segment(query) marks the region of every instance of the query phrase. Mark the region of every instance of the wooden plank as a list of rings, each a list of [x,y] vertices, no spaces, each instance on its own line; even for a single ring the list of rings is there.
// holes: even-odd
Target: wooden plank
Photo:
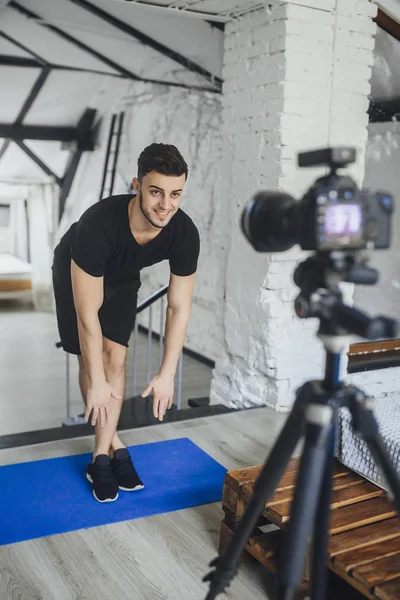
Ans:
[[[335,564],[346,573],[360,566],[376,560],[382,558],[394,555],[400,552],[400,533],[399,535],[388,540],[355,549],[341,554],[334,559]]]
[[[221,523],[219,541],[219,546],[218,551],[220,556],[224,553],[227,547],[229,542],[232,535],[232,530],[223,520]],[[249,556],[245,549],[244,550],[240,558],[240,562],[246,562],[249,560]]]
[[[376,600],[375,595],[370,591],[366,589],[364,585],[354,579],[344,572],[337,568],[336,569],[334,565],[330,565],[330,569],[353,588],[357,590],[358,592],[362,593],[363,597],[367,598],[369,600]],[[339,600],[339,598],[335,598],[334,600]]]
[[[386,31],[395,38],[400,41],[400,24],[379,8],[377,15],[374,20],[378,25],[380,27]]]
[[[328,549],[331,557],[337,556],[344,552],[358,549],[368,545],[381,542],[385,540],[389,540],[400,535],[400,518],[390,518],[373,524],[368,525],[340,533],[329,538],[329,544]]]
[[[257,546],[257,551],[262,559],[263,560],[270,558],[276,555],[278,549],[282,541],[283,531],[278,529],[267,533],[263,533],[250,537],[247,544],[251,547]]]
[[[333,490],[332,494],[331,507],[333,511],[342,507],[353,505],[363,504],[367,500],[381,496],[385,493],[382,489],[367,481],[359,485]],[[278,525],[285,523],[289,519],[291,506],[291,501],[287,501],[270,507],[267,503],[266,516]],[[354,515],[358,510],[355,506],[352,510]]]
[[[264,534],[252,536],[245,546],[245,552],[252,556],[269,571],[275,574],[277,573],[279,566],[277,555],[281,545],[282,536],[283,532],[280,530],[276,530]],[[302,577],[300,584],[300,597],[305,598],[308,587],[308,583]],[[231,531],[223,521],[221,531],[224,530],[224,536],[228,541],[232,533],[232,529]],[[245,560],[245,555],[241,558]]]
[[[363,342],[355,344],[350,345],[348,353],[348,356],[352,356],[367,353],[378,352],[382,352],[396,349],[400,349],[400,339],[395,339],[393,340],[386,340],[374,342]]]
[[[379,497],[359,503],[355,505],[351,505],[332,511],[330,527],[330,534],[332,535],[381,521],[396,516],[396,512],[390,502],[384,497]]]
[[[282,497],[283,499],[290,489],[292,491],[288,492],[291,494],[296,483],[298,470],[289,470],[283,475],[276,488],[274,494],[273,498],[278,494],[282,493]],[[350,470],[339,462],[335,461],[333,472],[333,481],[336,487],[336,481],[344,477],[352,477],[361,481],[365,480],[359,475]],[[254,492],[255,480],[250,480],[248,481],[244,481],[240,485],[240,492],[247,501],[248,501]],[[349,478],[349,485],[351,480]]]
[[[328,574],[327,591],[326,600],[365,600],[366,597],[371,599],[376,600],[375,596],[370,595],[358,582],[351,580],[344,574],[339,575],[331,569],[329,569]],[[310,600],[309,596],[307,600]]]
[[[229,510],[233,513],[236,513],[236,509],[238,496],[236,492],[229,486],[225,484],[223,488],[222,501],[223,508],[227,508]]]
[[[356,580],[361,582],[367,587],[371,588],[379,584],[384,583],[396,578],[400,577],[400,548],[399,552],[391,556],[382,558],[356,568],[352,571],[352,575]]]
[[[235,515],[236,520],[240,520],[243,516],[244,513],[247,506],[247,503],[244,498],[231,488],[225,484],[223,488],[222,499],[222,507],[225,511],[227,510]]]
[[[8,292],[23,291],[27,291],[32,289],[32,281],[29,279],[0,279],[0,292]]]
[[[225,478],[225,484],[232,488],[234,491],[239,492],[242,486],[250,482],[254,483],[264,466],[265,465],[257,465],[244,468],[227,471]],[[299,462],[299,458],[294,458],[288,462],[283,479],[288,474],[292,472],[297,473]]]
[[[276,489],[277,492],[283,489],[288,487],[292,487],[296,484],[297,472],[295,473],[287,473],[283,476]],[[339,462],[335,460],[333,470],[333,479],[340,478],[346,476],[350,473],[353,473],[350,469]]]
[[[374,590],[375,596],[381,600],[399,600],[400,596],[400,578],[396,578],[396,579],[384,584],[377,586]]]
[[[357,473],[348,471],[348,473],[340,473],[332,479],[332,489],[337,490],[349,487],[363,484],[366,480]],[[272,497],[266,504],[266,507],[270,507],[284,502],[291,501],[294,490],[294,486],[277,490]],[[249,501],[254,492],[254,485],[250,483],[242,486],[241,490],[241,494],[246,501]]]

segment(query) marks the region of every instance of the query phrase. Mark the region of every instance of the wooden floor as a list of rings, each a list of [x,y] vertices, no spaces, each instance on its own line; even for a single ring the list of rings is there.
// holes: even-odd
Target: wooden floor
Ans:
[[[208,588],[201,578],[209,571],[208,564],[217,554],[220,523],[223,516],[221,502],[182,511],[33,540],[0,548],[0,600],[200,600],[205,598]],[[264,461],[287,416],[265,407],[242,412],[124,432],[120,435],[126,445],[134,445],[155,441],[187,437],[228,469],[232,469],[260,463]],[[88,452],[93,450],[93,438],[89,437],[0,451],[0,465]],[[217,598],[233,600],[260,600],[268,598],[261,578],[262,568],[255,563],[242,564],[227,594]],[[134,495],[132,501],[134,512]]]
[[[56,349],[55,344],[59,339],[55,315],[48,313],[34,312],[25,304],[0,301],[0,435],[4,435],[56,427],[61,425],[66,416],[66,369],[65,354],[62,349]],[[205,397],[209,395],[212,373],[212,369],[185,355],[183,361],[182,408],[187,407],[189,398]],[[75,416],[85,411],[78,385],[77,376],[77,359],[71,355],[70,365],[71,371],[70,383],[71,387],[71,415]],[[137,393],[140,394],[146,386],[147,364],[147,337],[139,333],[138,350],[138,366]],[[132,347],[128,349],[126,397],[133,397],[132,376],[133,372]],[[159,364],[159,343],[152,342],[152,374],[156,374]]]

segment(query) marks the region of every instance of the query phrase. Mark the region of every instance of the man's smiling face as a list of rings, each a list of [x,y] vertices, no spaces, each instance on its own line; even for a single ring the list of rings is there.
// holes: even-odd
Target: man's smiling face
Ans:
[[[146,219],[152,226],[160,229],[165,227],[176,213],[179,207],[184,186],[186,182],[186,177],[184,174],[180,176],[171,176],[163,175],[153,170],[143,176],[141,183],[136,177],[133,181],[133,186],[139,199],[141,211]]]

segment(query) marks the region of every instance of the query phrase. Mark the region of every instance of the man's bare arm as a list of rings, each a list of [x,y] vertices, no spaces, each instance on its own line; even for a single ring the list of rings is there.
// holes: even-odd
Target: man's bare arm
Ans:
[[[103,277],[94,277],[88,274],[84,271],[73,261],[71,261],[71,272],[73,295],[77,318],[79,338],[82,356],[90,386],[99,385],[106,381],[103,363],[102,351],[103,347],[102,332],[98,316],[98,312],[103,302]]]
[[[183,347],[191,312],[192,298],[195,285],[196,274],[184,277],[179,277],[171,273],[168,291],[168,304],[165,331],[165,341],[163,361],[160,370],[160,376],[167,374],[171,376],[175,375],[180,354]]]
[[[179,359],[183,346],[191,311],[192,298],[195,282],[196,274],[184,277],[179,277],[171,274],[168,292],[168,303],[165,333],[164,355],[159,374],[154,377],[142,394],[142,397],[146,397],[153,391],[153,413],[155,417],[162,421],[167,409],[172,407],[174,387],[174,379]]]

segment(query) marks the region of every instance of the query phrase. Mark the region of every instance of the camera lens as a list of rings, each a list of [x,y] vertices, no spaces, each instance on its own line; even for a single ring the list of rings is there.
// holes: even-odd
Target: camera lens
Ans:
[[[292,210],[297,203],[295,199],[286,193],[280,192],[272,192],[262,191],[253,196],[242,212],[241,225],[243,233],[255,250],[261,252],[273,252],[284,251],[289,249],[298,242],[296,234],[296,226],[295,219],[291,219],[291,214]]]

